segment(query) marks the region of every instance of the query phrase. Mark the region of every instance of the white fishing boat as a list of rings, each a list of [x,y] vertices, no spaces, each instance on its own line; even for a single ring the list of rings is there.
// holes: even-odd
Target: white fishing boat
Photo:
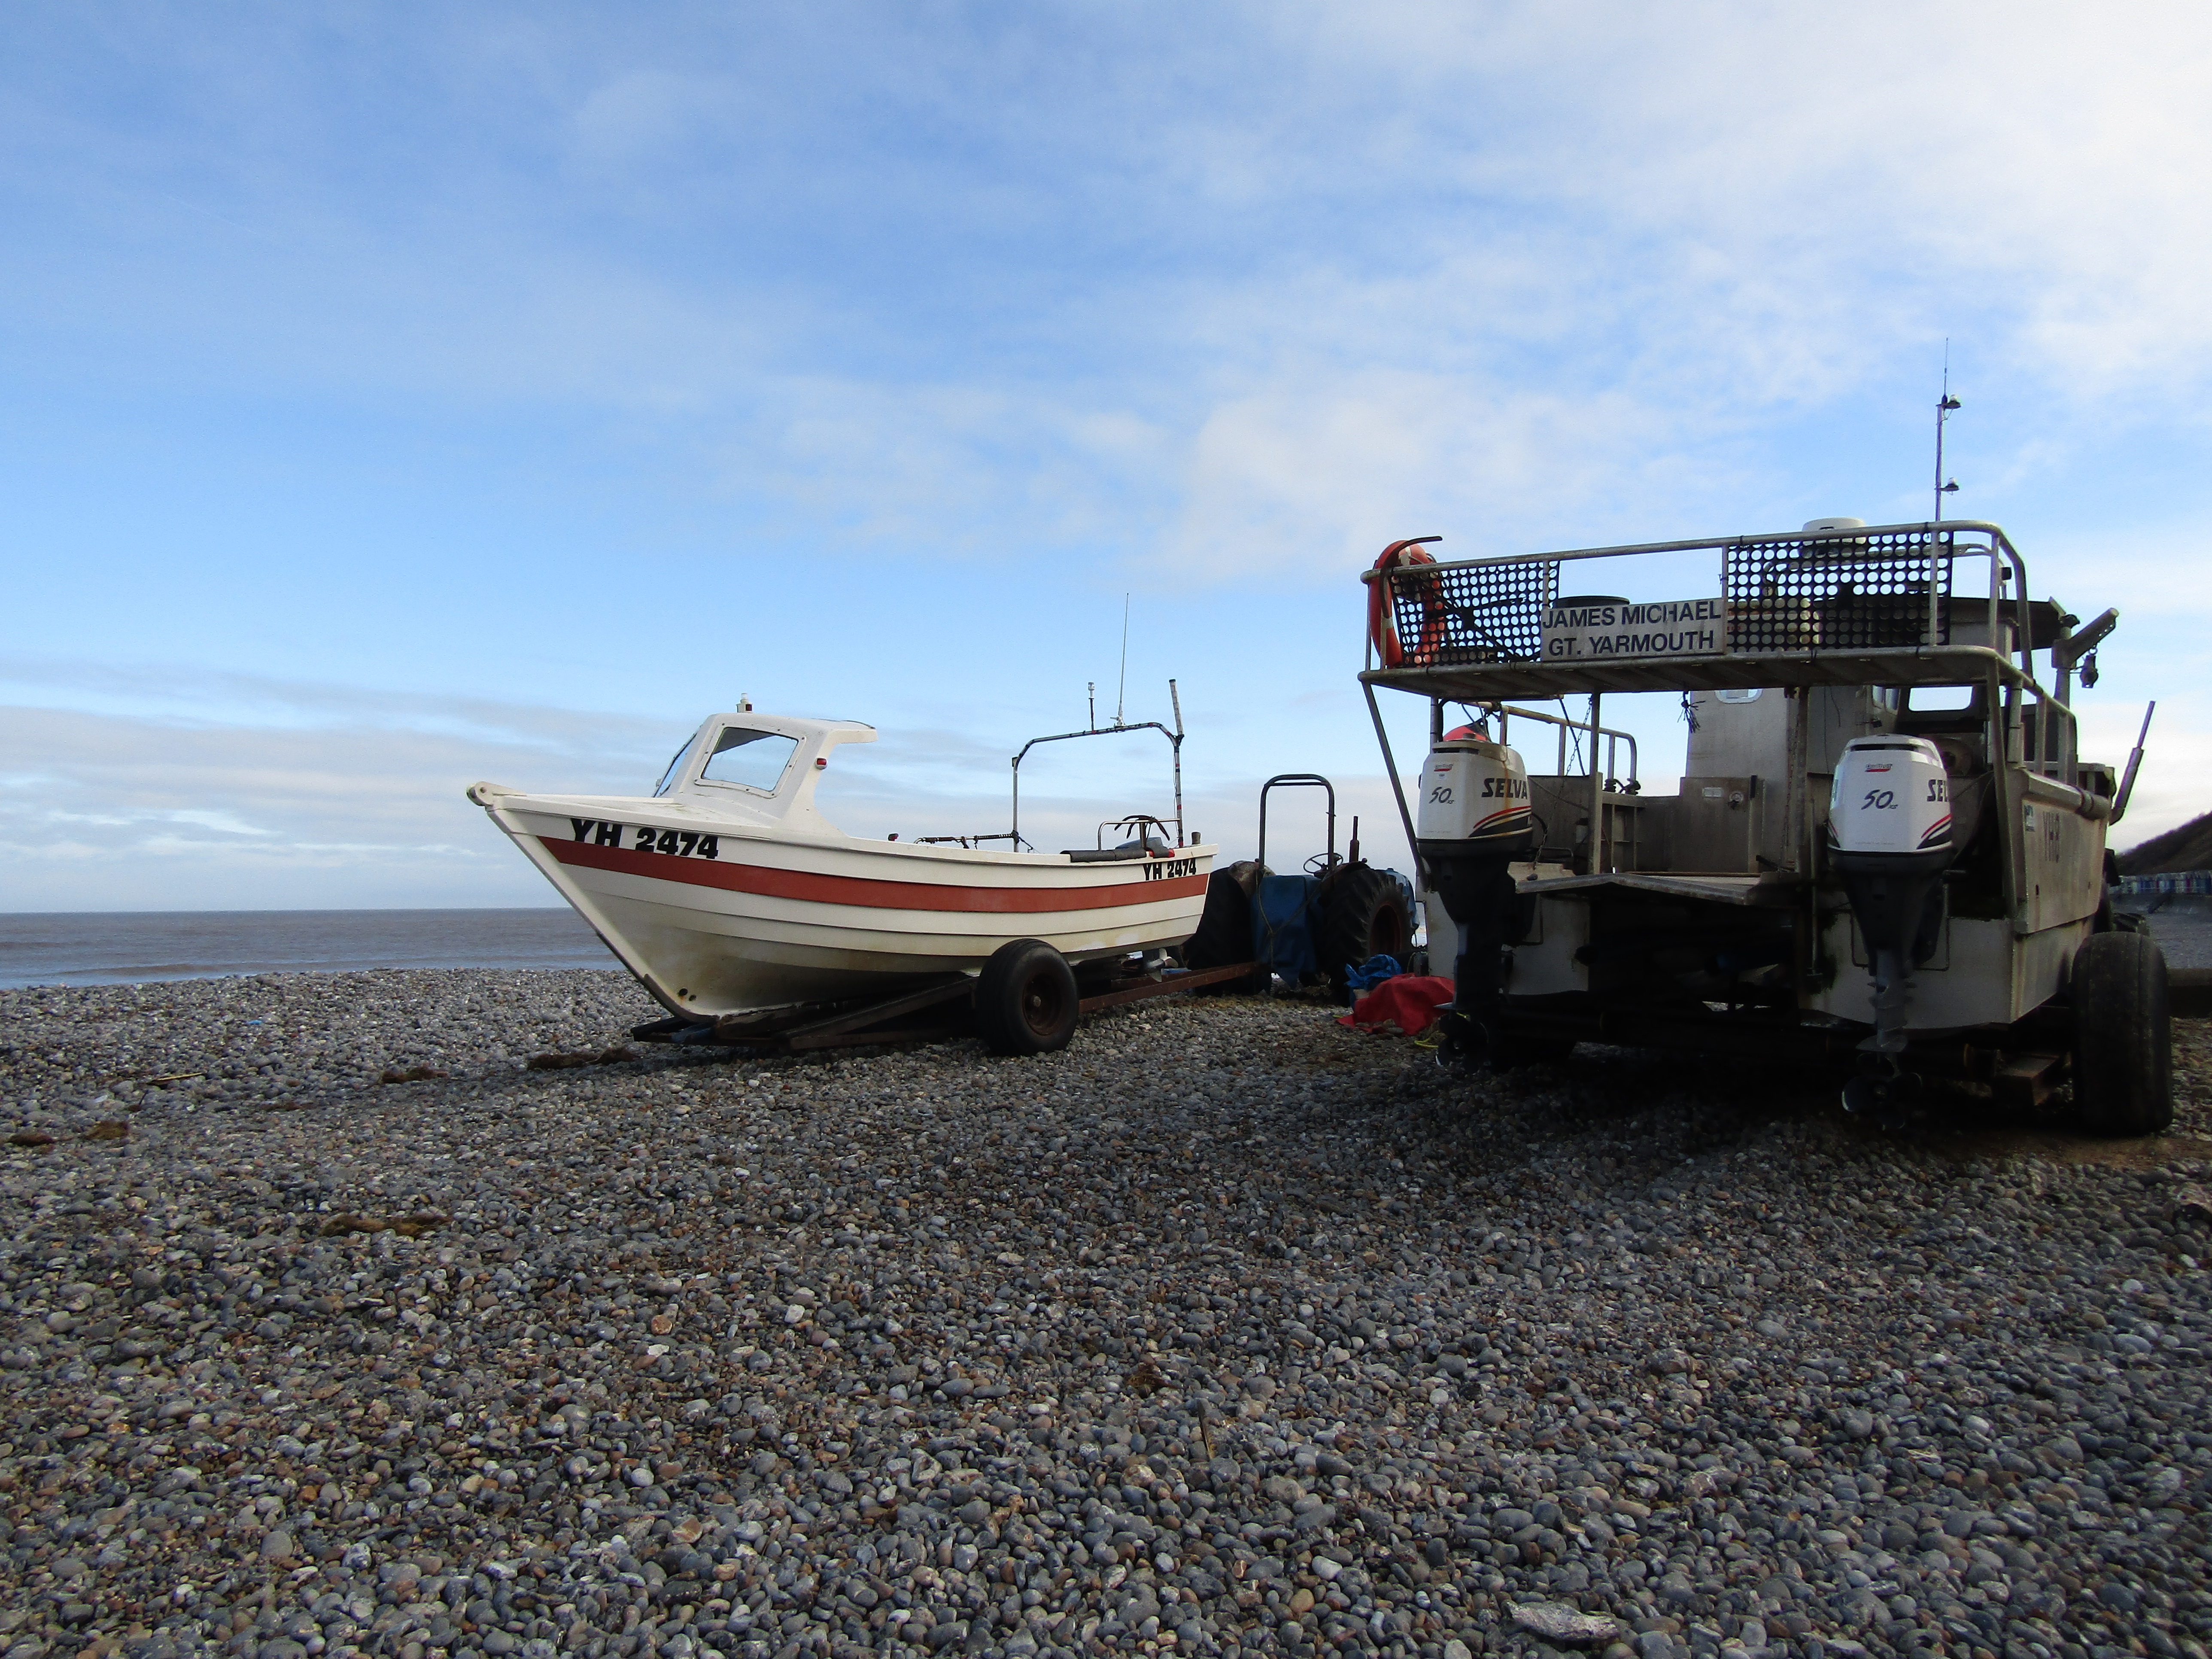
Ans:
[[[875,741],[875,730],[856,722],[766,715],[745,707],[705,720],[650,796],[536,793],[480,781],[468,791],[661,1005],[690,1021],[897,994],[904,988],[977,973],[1017,941],[1039,940],[1087,979],[1137,954],[1180,944],[1197,928],[1217,848],[1187,843],[1181,821],[1179,732],[1150,721],[1062,736],[1103,735],[1150,727],[1167,733],[1178,753],[1173,818],[1132,815],[1129,842],[1065,852],[1022,851],[1017,784],[1015,829],[1007,834],[910,842],[855,837],[830,823],[816,804],[817,784],[841,745]]]

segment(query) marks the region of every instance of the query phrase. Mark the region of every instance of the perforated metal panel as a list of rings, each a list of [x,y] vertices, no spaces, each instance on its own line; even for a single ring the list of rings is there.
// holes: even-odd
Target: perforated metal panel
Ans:
[[[1439,666],[1540,659],[1542,653],[1542,617],[1557,590],[1558,561],[1536,561],[1520,563],[1436,568],[1415,566],[1392,572],[1393,612],[1406,666]]]
[[[1726,546],[1723,581],[1729,608],[1729,649],[1738,653],[1791,653],[1945,645],[1949,642],[1948,605],[1939,602],[1950,593],[1954,551],[1950,532],[1905,532],[1859,536],[1742,540]]]

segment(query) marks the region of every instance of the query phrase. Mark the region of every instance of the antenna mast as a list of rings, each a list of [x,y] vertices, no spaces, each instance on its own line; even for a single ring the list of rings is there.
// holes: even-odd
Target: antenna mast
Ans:
[[[1944,476],[1943,456],[1945,429],[1948,414],[1961,407],[1960,401],[1948,393],[1948,340],[1947,337],[1944,345],[1942,392],[1936,408],[1935,489],[1935,520],[1941,521],[1945,495],[1956,493],[1960,488],[1954,479],[1947,481]]]
[[[1130,595],[1125,592],[1125,608],[1124,628],[1121,659],[1121,682],[1117,690],[1117,698],[1115,722],[1117,728],[1124,724],[1124,708],[1130,607]]]

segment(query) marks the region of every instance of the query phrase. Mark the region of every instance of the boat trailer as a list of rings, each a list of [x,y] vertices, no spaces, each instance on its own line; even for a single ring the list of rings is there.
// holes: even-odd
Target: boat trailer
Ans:
[[[672,1017],[631,1028],[634,1042],[737,1049],[749,1055],[782,1054],[903,1042],[935,1042],[979,1035],[978,976],[958,974],[889,999],[852,1002],[803,1004],[697,1022]],[[1078,1015],[1252,976],[1259,964],[1248,963],[1198,969],[1164,968],[1092,981],[1075,1006]]]

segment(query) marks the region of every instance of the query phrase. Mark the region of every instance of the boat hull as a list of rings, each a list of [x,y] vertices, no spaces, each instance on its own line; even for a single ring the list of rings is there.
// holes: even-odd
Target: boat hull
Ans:
[[[483,802],[491,815],[665,1007],[702,1018],[817,1000],[884,994],[951,972],[975,973],[998,948],[1014,939],[1042,939],[1074,962],[1181,943],[1196,929],[1216,849],[1200,847],[1130,861],[1077,864],[1061,856],[786,835],[744,824],[714,823],[681,808],[654,813],[658,802],[623,800],[624,820],[600,817],[616,802],[532,800],[509,796]]]

